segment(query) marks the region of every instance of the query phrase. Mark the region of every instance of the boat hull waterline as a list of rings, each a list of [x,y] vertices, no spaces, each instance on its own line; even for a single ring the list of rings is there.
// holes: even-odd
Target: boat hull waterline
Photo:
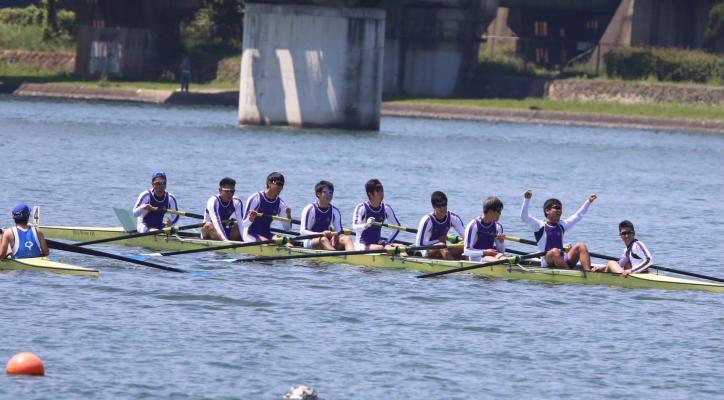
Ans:
[[[724,285],[700,280],[687,279],[653,273],[631,275],[625,278],[618,275],[606,273],[590,273],[584,274],[578,270],[565,270],[504,264],[495,266],[476,269],[466,272],[483,277],[516,280],[526,280],[550,283],[562,283],[585,284],[613,286],[631,288],[650,288],[670,290],[700,290],[724,293]],[[468,261],[449,261],[382,254],[366,254],[360,255],[325,257],[319,259],[325,262],[347,264],[390,269],[406,269],[424,272],[435,272],[474,264]],[[120,244],[160,251],[174,251],[213,247],[229,243],[191,238],[184,238],[176,236],[154,235],[110,242],[108,244]],[[123,236],[127,233],[121,228],[45,226],[42,230],[47,237],[79,242]],[[262,245],[220,250],[223,253],[262,256],[278,256],[314,252],[315,250],[269,245]]]

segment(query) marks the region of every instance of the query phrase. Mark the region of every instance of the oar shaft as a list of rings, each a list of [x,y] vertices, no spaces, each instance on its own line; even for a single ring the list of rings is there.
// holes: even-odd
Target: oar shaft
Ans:
[[[544,252],[536,252],[538,253],[527,254],[523,256],[514,256],[499,260],[478,264],[441,271],[425,274],[417,276],[419,278],[425,278],[443,275],[452,273],[465,271],[475,269],[509,263],[513,264],[525,259],[534,258],[542,256],[546,253]]]
[[[255,242],[245,242],[241,243],[237,242],[231,244],[216,246],[205,247],[196,249],[185,250],[166,252],[158,253],[162,256],[171,256],[175,255],[197,253],[202,252],[215,251],[238,248],[266,245],[270,244],[281,245],[285,244],[289,240],[303,240],[310,239],[322,236],[323,233],[301,236],[292,238],[280,237],[279,238]]]
[[[164,212],[170,214],[188,217],[191,218],[202,219],[205,217],[202,215],[184,211],[169,209],[160,208],[156,208],[152,211],[160,212]]]
[[[73,245],[49,239],[46,239],[48,246],[54,249],[71,252],[108,258],[118,260],[149,267],[173,272],[186,273],[187,271],[180,269],[134,259],[100,251],[82,247],[77,247]]]
[[[308,258],[319,258],[343,256],[354,255],[372,254],[391,255],[396,255],[402,252],[408,252],[422,250],[426,250],[444,248],[441,246],[419,246],[415,247],[400,247],[385,249],[346,251],[332,251],[321,253],[298,254],[294,255],[263,257],[256,257],[236,260],[236,262],[270,261],[275,260],[297,259]]]
[[[85,246],[93,244],[103,243],[122,240],[131,239],[140,237],[164,234],[170,235],[178,232],[179,231],[197,228],[201,227],[205,224],[201,223],[202,224],[197,224],[189,225],[178,227],[167,227],[160,230],[154,230],[146,232],[120,236],[89,241],[76,243],[73,245],[78,246]]]

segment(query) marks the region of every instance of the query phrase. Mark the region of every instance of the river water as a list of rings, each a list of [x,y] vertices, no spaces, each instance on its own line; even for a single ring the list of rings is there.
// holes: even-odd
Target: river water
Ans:
[[[0,363],[21,351],[32,351],[44,359],[47,374],[43,379],[0,375],[0,398],[224,398],[279,399],[290,386],[304,384],[316,388],[323,399],[612,398],[715,398],[724,396],[724,296],[720,294],[484,280],[463,274],[430,280],[415,279],[416,272],[380,270],[303,261],[248,265],[220,263],[207,253],[162,260],[176,267],[208,271],[208,277],[177,274],[56,251],[54,259],[101,269],[100,279],[22,272],[0,272]],[[383,118],[380,133],[236,127],[234,109],[165,107],[127,104],[31,101],[0,97],[0,144],[3,176],[0,181],[0,225],[10,225],[10,210],[17,201],[41,206],[43,224],[117,226],[111,207],[130,207],[154,170],[164,170],[181,209],[199,213],[223,176],[235,177],[240,198],[262,189],[268,172],[283,171],[287,183],[282,196],[293,209],[294,217],[314,197],[313,185],[322,178],[335,182],[335,201],[349,226],[353,206],[365,198],[364,182],[373,177],[383,180],[387,202],[394,207],[403,225],[415,226],[422,215],[430,211],[429,194],[436,189],[447,193],[450,208],[467,221],[481,212],[481,199],[496,194],[506,203],[501,221],[509,234],[531,238],[518,216],[524,190],[533,188],[533,213],[540,216],[544,198],[560,197],[566,214],[573,212],[592,191],[600,195],[583,221],[566,235],[568,241],[583,241],[599,253],[619,255],[623,246],[617,235],[617,223],[624,218],[632,220],[658,264],[718,276],[724,275],[718,258],[724,251],[724,207],[723,203],[724,137],[716,135],[570,127]],[[126,255],[146,253],[141,249],[106,244],[97,248]],[[533,250],[510,243],[510,248]]]

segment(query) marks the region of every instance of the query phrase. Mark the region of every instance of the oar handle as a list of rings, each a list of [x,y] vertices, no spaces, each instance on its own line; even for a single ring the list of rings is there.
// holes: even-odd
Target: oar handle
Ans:
[[[175,215],[183,216],[191,218],[199,219],[203,219],[205,217],[202,215],[189,212],[171,209],[165,208],[154,207],[153,206],[152,211],[157,212],[162,212]]]
[[[288,218],[276,215],[270,215],[262,213],[257,212],[255,216],[265,218],[270,218],[277,221],[284,222],[292,224],[296,224],[299,225],[300,221],[296,219]]]

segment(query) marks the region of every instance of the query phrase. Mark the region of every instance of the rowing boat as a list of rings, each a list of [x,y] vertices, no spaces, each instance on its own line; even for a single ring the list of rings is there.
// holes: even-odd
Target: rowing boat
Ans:
[[[686,279],[653,273],[635,274],[625,278],[615,274],[605,273],[590,273],[584,274],[580,271],[545,268],[530,266],[504,264],[495,266],[470,270],[469,273],[489,278],[497,278],[515,280],[527,280],[551,283],[564,283],[587,284],[613,286],[631,288],[651,288],[671,290],[699,290],[724,293],[724,285],[700,280]],[[368,266],[372,267],[396,269],[408,269],[426,272],[434,272],[475,264],[468,261],[455,261],[433,260],[424,258],[382,254],[366,254],[360,255],[329,257],[324,258],[325,262]],[[221,242],[176,236],[156,235],[140,237],[116,241],[125,245],[145,248],[160,251],[176,251],[219,246]],[[126,235],[124,228],[44,226],[43,231],[46,237],[77,241],[87,241],[117,237]],[[246,247],[222,250],[219,252],[267,256],[279,256],[315,252],[315,250],[268,245]]]
[[[98,270],[82,267],[50,260],[44,257],[39,257],[35,258],[13,259],[6,259],[0,260],[0,270],[28,270],[70,275],[79,275],[95,277],[99,276]]]

